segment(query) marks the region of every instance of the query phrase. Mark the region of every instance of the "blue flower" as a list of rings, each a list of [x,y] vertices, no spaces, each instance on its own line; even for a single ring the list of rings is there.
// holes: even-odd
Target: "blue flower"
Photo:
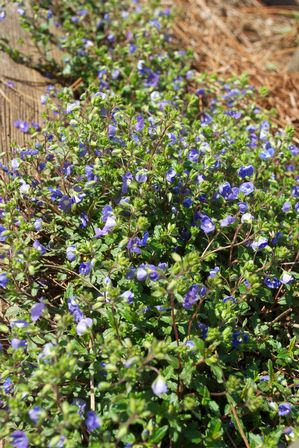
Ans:
[[[269,288],[272,289],[277,289],[279,288],[281,284],[280,280],[276,277],[273,277],[272,279],[268,277],[267,276],[264,280],[265,285]]]
[[[0,225],[0,242],[4,242],[7,238],[7,235],[1,235],[7,230],[4,226]]]
[[[47,250],[45,246],[43,246],[37,239],[36,242],[35,240],[33,244],[34,250],[35,248],[38,252],[39,250],[40,255],[44,255],[45,254]]]
[[[143,268],[145,267],[140,267],[137,269],[136,276],[138,281],[144,281],[146,280],[148,276],[148,272]]]
[[[238,172],[239,176],[242,178],[249,177],[253,175],[254,171],[254,169],[252,165],[246,165],[248,166],[241,167]]]
[[[0,22],[2,22],[6,17],[6,12],[5,10],[1,8],[0,11]]]
[[[125,299],[126,299],[126,300],[128,304],[132,304],[133,302],[134,297],[134,293],[128,290],[124,292],[120,295]]]
[[[33,306],[31,309],[31,318],[33,322],[36,322],[41,316],[43,312],[46,307],[46,306],[42,301],[34,305]]]
[[[74,199],[71,198],[65,195],[63,196],[62,196],[58,203],[59,208],[63,211],[65,212],[69,212],[71,210],[72,206],[74,203]]]
[[[236,217],[235,219],[234,217],[229,215],[230,216],[228,216],[221,220],[220,225],[221,227],[225,227],[230,225],[234,223],[236,221]]]
[[[86,212],[82,212],[80,216],[80,220],[81,222],[80,227],[83,228],[87,227],[87,223],[88,225],[89,220],[88,216]]]
[[[217,266],[214,267],[216,268],[211,269],[209,275],[208,279],[209,278],[215,278],[217,274],[218,273],[220,272],[220,268]]]
[[[173,182],[177,174],[175,170],[172,168],[170,168],[166,174],[166,178],[168,182]]]
[[[42,228],[42,226],[43,222],[41,218],[39,218],[35,220],[34,224],[34,228],[36,231],[40,231]]]
[[[80,308],[75,299],[76,298],[72,296],[67,299],[67,303],[69,311],[72,315],[73,316],[75,321],[78,322],[84,317],[82,312],[81,312]]]
[[[72,402],[72,404],[78,407],[78,412],[81,417],[83,417],[85,413],[87,406],[87,404],[83,399],[79,398],[75,398]]]
[[[281,416],[285,416],[291,413],[292,409],[292,406],[290,404],[286,403],[283,403],[278,406],[278,415]]]
[[[259,377],[259,381],[261,382],[265,382],[270,380],[270,376],[268,375],[262,375]]]
[[[66,108],[66,113],[69,114],[75,110],[78,110],[80,106],[80,101],[78,100],[74,101],[73,103],[69,103]]]
[[[193,284],[189,289],[185,296],[183,304],[183,307],[188,310],[192,308],[192,307],[196,302],[199,298],[200,296],[203,297],[205,296],[207,291],[205,287],[201,287],[197,284]]]
[[[26,340],[22,340],[17,338],[13,338],[11,341],[11,347],[14,351],[15,350],[22,348],[24,348],[28,345],[27,344]]]
[[[90,411],[87,413],[87,417],[85,421],[85,422],[88,432],[92,432],[101,426],[99,417],[97,415],[94,411]]]
[[[233,348],[237,348],[240,345],[248,342],[248,335],[245,334],[240,332],[241,331],[234,331],[232,335],[232,346]]]
[[[76,247],[77,246],[72,245],[74,246],[71,246],[67,247],[66,252],[66,256],[69,261],[74,261],[76,258],[76,253],[75,255]]]
[[[107,234],[116,226],[116,220],[115,216],[111,215],[113,216],[108,216],[107,218],[104,226],[103,229],[96,228],[95,231],[95,238],[98,238]]]
[[[291,193],[293,197],[298,198],[299,196],[299,186],[295,185],[297,186],[292,187]]]
[[[13,391],[13,383],[10,377],[7,377],[4,382],[2,388],[3,386],[3,390],[5,394],[9,394],[10,393]]]
[[[168,388],[166,383],[163,377],[159,375],[154,382],[153,382],[151,387],[154,394],[158,396],[168,392]]]
[[[284,284],[289,284],[293,282],[294,278],[294,277],[286,272],[284,272],[281,278],[281,283]]]
[[[199,154],[198,150],[194,149],[191,149],[188,153],[188,154],[187,158],[188,156],[189,161],[193,162],[197,162],[199,158]]]
[[[191,207],[193,202],[191,198],[186,198],[184,199],[182,204],[184,208],[189,208]]]
[[[80,264],[79,269],[79,273],[82,275],[88,275],[91,271],[91,269],[92,267],[90,262],[84,262]]]
[[[11,439],[12,439],[11,445],[15,448],[28,448],[29,446],[29,441],[25,432],[19,430],[15,430],[11,435]]]
[[[141,183],[145,183],[147,180],[147,174],[144,172],[141,171],[136,174],[135,178],[137,181],[137,182]]]
[[[239,201],[241,202],[238,202],[239,209],[242,214],[246,212],[248,209],[248,204],[245,202]]]
[[[282,207],[282,211],[285,213],[289,212],[292,208],[292,206],[290,202],[286,201],[283,205]]]
[[[257,240],[253,241],[253,244],[252,242],[251,246],[254,251],[262,250],[261,249],[265,248],[268,244],[268,239],[264,237],[262,237]]]
[[[232,296],[228,296],[224,297],[222,301],[223,301],[223,303],[229,302],[230,301],[234,304],[238,303],[237,302],[236,299]]]
[[[29,416],[32,421],[33,421],[35,425],[37,424],[43,411],[40,406],[36,406],[34,407],[28,411]]]
[[[85,167],[85,175],[88,181],[97,181],[98,178],[97,177],[94,173],[93,168],[94,170],[93,166],[87,165]]]
[[[250,194],[254,191],[254,187],[252,182],[245,182],[240,185],[240,191],[246,196]]]
[[[141,132],[143,130],[144,126],[144,119],[142,114],[139,114],[137,117],[137,122],[135,126],[136,133],[137,132]]]
[[[76,327],[76,331],[79,336],[81,336],[88,331],[88,329],[92,327],[92,319],[90,318],[82,318],[78,323]]]
[[[210,233],[214,231],[215,229],[215,225],[212,220],[211,218],[206,215],[202,215],[201,220],[200,228],[206,233]]]

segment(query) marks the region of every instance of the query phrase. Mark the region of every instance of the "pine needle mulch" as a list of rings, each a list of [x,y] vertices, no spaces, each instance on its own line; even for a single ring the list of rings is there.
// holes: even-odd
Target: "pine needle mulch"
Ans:
[[[295,129],[297,142],[299,139],[299,71],[289,73],[290,62],[298,44],[299,28],[299,7],[289,8],[265,7],[257,0],[175,0],[177,8],[174,29],[175,36],[185,48],[191,48],[195,54],[194,67],[200,72],[215,73],[224,79],[247,72],[251,84],[258,88],[265,86],[269,91],[268,95],[259,97],[259,106],[271,111],[272,118],[281,128],[291,124]]]

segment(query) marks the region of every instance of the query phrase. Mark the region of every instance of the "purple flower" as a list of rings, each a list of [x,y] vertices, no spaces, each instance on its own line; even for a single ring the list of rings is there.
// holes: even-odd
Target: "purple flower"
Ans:
[[[267,142],[264,146],[264,151],[259,154],[259,156],[261,159],[265,159],[265,160],[269,159],[274,156],[275,152],[275,149],[271,146],[270,142]]]
[[[229,215],[230,216],[228,216],[221,220],[220,225],[221,227],[225,227],[230,225],[234,223],[236,221],[236,217],[235,219],[234,217]]]
[[[198,150],[194,149],[191,149],[188,153],[188,160],[192,162],[197,162],[199,158],[199,154]]]
[[[74,261],[76,258],[76,253],[75,255],[76,247],[77,246],[72,245],[74,246],[71,246],[67,247],[66,252],[66,256],[69,261]]]
[[[254,241],[251,245],[252,249],[255,251],[261,250],[261,249],[265,248],[268,244],[268,239],[264,237],[262,237],[257,240]]]
[[[147,177],[146,173],[145,173],[141,171],[136,174],[135,178],[137,181],[137,182],[141,183],[145,183],[147,181]]]
[[[19,430],[15,430],[11,435],[11,440],[12,438],[11,445],[15,448],[28,448],[29,446],[29,442],[25,432]]]
[[[237,303],[236,299],[232,296],[227,296],[225,297],[224,297],[222,301],[223,301],[223,303],[229,302],[230,301],[235,304]]]
[[[74,201],[73,199],[69,197],[64,195],[65,196],[62,196],[58,203],[59,208],[63,211],[65,212],[69,212],[71,210],[73,203],[74,205]]]
[[[86,165],[85,168],[85,175],[88,181],[97,181],[98,178],[97,177],[94,173],[93,170],[94,169],[93,166],[89,165]]]
[[[248,342],[248,335],[244,334],[243,334],[239,331],[235,331],[232,335],[232,346],[233,348],[237,348],[240,345]]]
[[[217,266],[214,267],[216,268],[211,269],[209,275],[208,279],[209,278],[215,278],[218,272],[220,272],[220,268]]]
[[[4,233],[7,229],[1,225],[0,226],[0,242],[3,242],[7,239],[7,235],[2,235],[2,233]]]
[[[128,290],[124,292],[120,295],[125,299],[126,299],[126,300],[128,304],[132,304],[133,302],[134,297],[134,293]]]
[[[87,406],[87,404],[83,399],[79,398],[75,398],[72,402],[72,404],[78,407],[78,412],[81,417],[83,417],[85,413]]]
[[[246,196],[250,194],[254,191],[254,187],[252,182],[245,182],[240,185],[240,191]]]
[[[198,327],[201,332],[201,337],[204,341],[207,338],[208,334],[208,330],[209,328],[206,324],[199,322],[198,325]]]
[[[158,396],[168,392],[168,388],[166,383],[163,377],[159,375],[154,382],[153,382],[151,387],[154,394]]]
[[[259,381],[262,382],[268,381],[270,380],[270,376],[268,375],[262,375],[259,377]]]
[[[281,416],[285,416],[291,413],[292,409],[291,405],[287,403],[283,403],[278,406],[278,415]]]
[[[109,124],[108,129],[108,136],[111,140],[115,135],[117,130],[117,127],[115,125],[111,124]]]
[[[282,207],[282,211],[285,213],[289,212],[292,208],[292,207],[291,203],[287,201],[287,202],[284,203]]]
[[[88,216],[86,212],[82,212],[80,216],[80,220],[81,222],[80,227],[83,228],[87,227],[87,223],[88,225],[89,220]]]
[[[211,218],[206,215],[202,215],[201,220],[200,228],[206,233],[209,233],[214,231],[215,229],[215,225],[212,220]]]
[[[195,344],[193,340],[188,340],[185,342],[185,346],[191,349],[193,349],[195,346]]]
[[[245,202],[239,201],[241,202],[238,202],[239,209],[242,214],[246,212],[248,209],[248,204]]]
[[[281,284],[280,280],[276,277],[273,277],[272,279],[268,277],[267,276],[264,280],[265,285],[269,288],[272,289],[278,289]]]
[[[177,174],[175,170],[172,168],[170,168],[166,174],[166,178],[168,182],[173,182]]]
[[[7,377],[4,382],[2,388],[3,386],[3,390],[5,394],[8,394],[12,392],[13,388],[13,383],[10,377]]]
[[[47,250],[45,246],[44,246],[37,240],[35,241],[34,241],[33,245],[34,249],[35,249],[40,252],[40,255],[44,255],[45,254]]]
[[[100,427],[100,420],[96,413],[94,411],[90,411],[87,413],[87,417],[85,421],[85,422],[88,432],[92,432],[98,428]]]
[[[191,207],[193,202],[191,198],[185,198],[182,203],[183,207],[185,208],[189,208]]]
[[[106,220],[105,226],[101,229],[97,228],[95,229],[96,233],[95,234],[95,238],[98,238],[107,234],[116,226],[116,220],[115,216],[108,216]]]
[[[73,316],[75,321],[78,322],[84,317],[82,312],[81,312],[80,308],[75,299],[76,298],[72,296],[67,299],[67,303],[69,311],[72,315]]]
[[[76,327],[76,331],[79,336],[81,336],[88,331],[88,329],[92,327],[92,319],[90,318],[82,318],[78,323]]]
[[[10,322],[11,328],[23,328],[28,327],[29,323],[25,320],[18,320]]]
[[[66,108],[66,113],[69,114],[80,107],[80,101],[78,100],[74,101],[73,103],[69,103]]]
[[[46,306],[42,301],[34,305],[33,306],[31,309],[31,318],[33,322],[35,322],[41,317],[43,312],[46,307]]]
[[[0,22],[2,22],[6,17],[6,11],[4,9],[0,9]]]
[[[20,131],[24,133],[28,133],[29,129],[29,123],[25,121],[19,120],[17,120],[14,124],[16,128],[20,130]]]
[[[36,231],[40,231],[42,228],[42,226],[43,222],[41,218],[39,218],[35,220],[34,224],[34,228]]]
[[[219,186],[219,192],[223,197],[224,199],[228,199],[231,194],[232,194],[232,190],[231,186],[229,182],[225,182]]]
[[[137,132],[141,132],[143,130],[144,126],[144,119],[142,115],[143,114],[139,114],[137,117],[137,122],[135,126],[136,133]]]
[[[238,172],[239,176],[242,178],[249,177],[253,175],[254,171],[254,169],[252,165],[248,165],[248,166],[241,167]]]
[[[82,275],[88,275],[91,271],[91,267],[92,267],[90,262],[84,262],[80,264],[79,269],[79,273]]]
[[[199,298],[199,296],[203,297],[205,296],[207,291],[205,287],[200,287],[199,285],[195,284],[189,288],[189,289],[185,296],[183,306],[187,310],[192,308],[192,307],[196,302]]]
[[[24,348],[28,345],[27,344],[26,340],[16,339],[18,338],[13,338],[11,341],[11,347],[14,351],[15,350],[22,348]]]
[[[43,411],[42,410],[40,407],[41,406],[36,406],[34,407],[28,411],[29,416],[32,421],[33,421],[35,425],[37,424]]]
[[[144,281],[146,280],[148,276],[148,272],[142,267],[140,267],[137,269],[136,276],[138,281]]]
[[[286,272],[284,272],[281,278],[281,283],[284,284],[288,284],[292,283],[294,279],[292,275],[291,275]]]

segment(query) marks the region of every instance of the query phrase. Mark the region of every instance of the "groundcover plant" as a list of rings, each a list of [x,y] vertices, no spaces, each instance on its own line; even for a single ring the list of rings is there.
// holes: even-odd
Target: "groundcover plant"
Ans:
[[[15,125],[32,135],[31,147],[11,149],[11,161],[1,164],[0,199],[0,294],[2,299],[0,369],[0,437],[10,447],[94,447],[233,447],[286,447],[298,434],[298,346],[296,338],[298,239],[299,186],[296,171],[297,147],[292,143],[293,129],[277,130],[254,103],[256,94],[243,77],[226,82],[192,72],[190,55],[172,47],[170,12],[154,4],[146,6],[136,1],[77,1],[33,2],[30,12],[19,1],[18,12],[33,41],[40,42],[44,63],[57,68],[53,76],[65,83],[77,76],[82,76],[81,90],[74,97],[70,88],[51,85],[41,100],[46,107],[41,127],[20,121]],[[47,61],[50,42],[59,44],[63,55],[61,67]],[[6,51],[26,62],[6,41]],[[5,9],[0,10],[0,20],[5,20]]]

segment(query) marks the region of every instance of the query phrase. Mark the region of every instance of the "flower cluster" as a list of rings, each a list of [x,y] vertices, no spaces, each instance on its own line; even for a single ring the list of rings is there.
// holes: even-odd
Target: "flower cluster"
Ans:
[[[0,164],[0,296],[4,303],[0,315],[0,435],[10,447],[113,447],[117,446],[182,447],[284,446],[298,434],[298,349],[296,341],[298,239],[299,186],[295,168],[299,150],[292,142],[292,129],[277,130],[255,104],[255,93],[244,76],[224,82],[192,71],[188,52],[173,49],[168,9],[133,1],[82,2],[31,2],[35,13],[33,21],[25,2],[17,1],[20,19],[47,57],[47,64],[38,68],[53,71],[53,82],[42,97],[45,121],[42,128],[18,119],[16,128],[33,136],[29,148],[12,148],[12,160]],[[49,43],[58,45],[63,56],[60,61],[49,60]],[[79,84],[78,90],[67,87],[75,81]],[[4,9],[0,9],[0,20],[6,20]]]

